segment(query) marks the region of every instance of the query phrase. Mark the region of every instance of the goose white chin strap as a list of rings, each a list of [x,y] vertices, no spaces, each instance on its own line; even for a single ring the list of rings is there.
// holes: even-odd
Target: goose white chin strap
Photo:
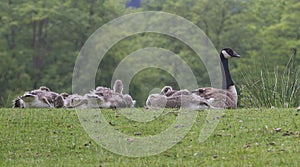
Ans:
[[[232,57],[224,50],[222,50],[222,53],[226,59],[228,59]]]

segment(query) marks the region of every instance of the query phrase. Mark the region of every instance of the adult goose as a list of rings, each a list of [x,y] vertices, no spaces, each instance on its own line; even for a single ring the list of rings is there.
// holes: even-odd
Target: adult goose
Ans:
[[[238,98],[236,88],[231,76],[229,68],[228,61],[230,58],[235,57],[240,58],[240,55],[232,49],[230,48],[225,48],[220,51],[221,68],[222,74],[222,89],[220,89],[209,87],[199,88],[191,92],[198,95],[209,101],[210,101],[210,105],[216,108],[224,108],[233,109],[237,108],[237,104]]]

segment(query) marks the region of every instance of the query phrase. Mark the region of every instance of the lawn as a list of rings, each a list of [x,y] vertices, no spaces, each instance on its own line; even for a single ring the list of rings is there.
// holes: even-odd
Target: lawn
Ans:
[[[207,115],[208,111],[199,111],[196,118],[186,136],[173,147],[159,154],[150,156],[136,158],[118,155],[103,148],[92,139],[89,136],[81,125],[76,110],[54,109],[10,109],[4,108],[0,110],[0,144],[0,166],[300,166],[300,113],[293,109],[248,109],[224,110],[220,117],[216,117],[219,121],[219,123],[211,135],[204,142],[200,143],[198,139],[202,127],[207,120]],[[148,122],[139,122],[127,119],[124,115],[119,113],[118,110],[100,110],[104,117],[115,130],[133,137],[134,138],[145,137],[159,133],[172,126],[176,119],[183,114],[180,109],[179,111],[172,109],[162,111],[162,114],[155,116],[153,120]],[[139,109],[146,115],[149,110]],[[178,128],[185,125],[181,124],[175,127]]]

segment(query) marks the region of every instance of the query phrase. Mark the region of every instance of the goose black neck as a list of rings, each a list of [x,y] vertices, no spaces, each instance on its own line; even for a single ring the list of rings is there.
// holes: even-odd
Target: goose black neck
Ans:
[[[221,60],[221,64],[222,76],[222,88],[225,89],[229,89],[230,86],[234,85],[234,83],[231,77],[231,75],[229,69],[228,60],[225,58],[224,57],[222,54],[222,52],[220,56]]]

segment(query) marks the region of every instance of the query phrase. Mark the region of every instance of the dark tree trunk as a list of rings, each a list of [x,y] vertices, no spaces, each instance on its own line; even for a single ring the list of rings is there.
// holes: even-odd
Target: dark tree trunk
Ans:
[[[219,27],[216,32],[217,37],[216,38],[216,45],[215,43],[216,48],[220,48],[220,47],[221,41],[220,43],[221,37],[221,33],[223,32],[225,24],[226,18],[226,13],[225,9],[222,9],[221,21]]]
[[[48,18],[45,19],[36,21],[33,21],[32,26],[33,24],[33,32],[32,43],[34,50],[33,61],[34,75],[34,80],[33,87],[36,88],[38,87],[38,84],[42,76],[42,72],[44,63],[44,59],[46,54],[49,49],[48,40],[47,28],[48,22]]]

